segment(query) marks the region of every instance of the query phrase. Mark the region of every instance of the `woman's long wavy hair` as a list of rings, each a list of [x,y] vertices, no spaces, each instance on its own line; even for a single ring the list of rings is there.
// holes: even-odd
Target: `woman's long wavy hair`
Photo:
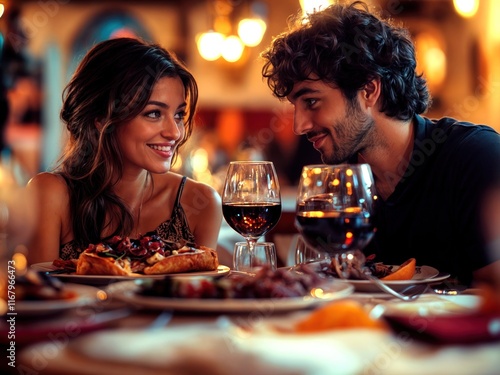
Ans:
[[[122,159],[115,135],[115,129],[140,114],[145,107],[158,80],[164,77],[179,77],[184,85],[186,98],[188,104],[185,122],[185,134],[177,146],[183,145],[191,135],[198,97],[198,89],[194,77],[174,55],[157,45],[130,38],[119,38],[102,42],[93,47],[84,57],[63,93],[63,106],[60,115],[71,136],[55,171],[63,176],[68,186],[70,194],[70,209],[74,239],[78,245],[83,246],[100,241],[103,229],[107,228],[111,235],[128,235],[133,228],[134,222],[131,212],[121,199],[113,193],[113,187],[122,177]]]
[[[262,73],[275,96],[283,100],[292,90],[295,83],[308,79],[312,75],[316,75],[318,79],[336,86],[340,89],[348,100],[354,101],[358,91],[374,79],[380,78],[382,84],[381,111],[388,116],[404,120],[410,119],[413,115],[425,112],[430,105],[431,99],[424,77],[416,73],[416,63],[414,46],[407,31],[377,17],[368,11],[366,3],[357,1],[351,4],[337,4],[303,17],[297,15],[290,20],[290,30],[276,37],[270,47],[261,54],[265,62]]]

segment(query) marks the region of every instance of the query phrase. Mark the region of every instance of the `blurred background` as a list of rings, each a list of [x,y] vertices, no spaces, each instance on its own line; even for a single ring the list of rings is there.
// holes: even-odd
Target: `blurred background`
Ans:
[[[174,168],[180,172],[220,189],[228,161],[239,159],[266,159],[275,162],[282,186],[295,187],[302,165],[320,162],[319,155],[308,143],[292,134],[292,107],[275,99],[261,76],[262,63],[258,55],[275,36],[286,29],[288,15],[322,6],[335,1],[303,0],[141,0],[136,1],[120,0],[5,0],[0,2],[1,60],[1,95],[5,100],[1,105],[0,120],[2,124],[2,160],[13,171],[16,182],[23,185],[37,172],[49,169],[57,159],[65,140],[65,131],[59,119],[62,90],[85,52],[98,41],[120,36],[137,36],[155,42],[176,53],[189,67],[198,81],[200,92],[200,102],[197,127]],[[419,68],[427,76],[434,102],[428,117],[448,116],[491,125],[499,130],[500,104],[500,24],[496,18],[500,13],[500,0],[367,0],[368,4],[408,26],[416,42]]]

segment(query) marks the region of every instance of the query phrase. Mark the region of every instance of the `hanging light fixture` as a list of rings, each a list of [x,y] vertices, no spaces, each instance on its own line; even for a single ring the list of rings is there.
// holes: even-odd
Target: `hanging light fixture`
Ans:
[[[208,31],[201,34],[197,37],[197,45],[200,55],[205,59],[209,61],[215,61],[222,57],[225,60],[232,63],[239,61],[243,55],[246,47],[254,47],[260,44],[267,28],[265,20],[267,11],[267,7],[263,2],[255,1],[250,4],[248,13],[249,17],[244,18],[235,23],[231,19],[235,12],[235,2],[227,0],[216,0],[213,5],[215,15],[213,25],[213,30]],[[237,34],[231,32],[237,29]]]

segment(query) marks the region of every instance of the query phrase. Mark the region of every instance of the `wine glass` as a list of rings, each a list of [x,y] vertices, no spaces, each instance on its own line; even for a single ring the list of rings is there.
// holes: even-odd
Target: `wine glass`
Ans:
[[[295,225],[309,246],[313,247],[317,252],[329,254],[340,277],[347,278],[353,273],[362,272],[365,258],[361,250],[367,245],[374,235],[375,229],[373,222],[375,193],[373,176],[369,164],[343,164],[339,165],[309,165],[304,167],[302,173],[299,184]]]
[[[246,239],[251,260],[255,244],[259,238],[272,229],[278,222],[281,216],[281,202],[280,189],[276,172],[273,163],[269,161],[235,161],[230,162],[225,181],[222,197],[222,204],[223,216],[229,225]]]

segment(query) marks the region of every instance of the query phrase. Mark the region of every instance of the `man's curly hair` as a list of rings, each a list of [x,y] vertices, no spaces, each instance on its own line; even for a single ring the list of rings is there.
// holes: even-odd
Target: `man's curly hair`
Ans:
[[[296,83],[315,76],[320,80],[334,85],[340,89],[348,100],[353,101],[358,91],[374,79],[380,79],[382,87],[380,110],[388,116],[403,120],[407,120],[426,111],[431,101],[425,79],[416,73],[416,62],[414,45],[407,30],[397,26],[370,13],[366,4],[360,1],[349,4],[339,3],[303,17],[298,14],[290,20],[290,29],[275,38],[270,47],[261,54],[265,62],[262,73],[274,95],[281,99],[289,95]]]

